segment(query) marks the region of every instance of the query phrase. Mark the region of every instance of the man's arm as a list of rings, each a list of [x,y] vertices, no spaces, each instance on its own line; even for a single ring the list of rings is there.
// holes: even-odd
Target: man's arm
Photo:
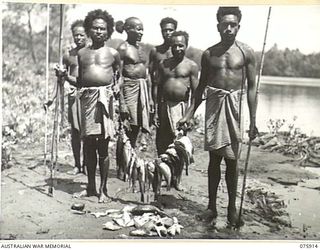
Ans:
[[[199,83],[198,78],[199,69],[197,64],[196,63],[192,61],[191,64],[190,81],[191,93],[193,94],[198,86]]]
[[[114,75],[113,76],[114,83],[113,88],[114,94],[116,99],[120,97],[120,84],[122,79],[121,64],[121,60],[119,52],[117,50],[113,50],[114,59],[113,68]]]
[[[158,106],[157,99],[158,85],[156,77],[156,70],[157,66],[156,53],[156,49],[154,48],[150,51],[149,58],[149,68],[148,66],[149,71],[151,88],[151,95],[154,105],[154,107],[157,111],[157,104]]]
[[[249,135],[250,139],[254,139],[256,136],[256,111],[257,107],[256,96],[257,92],[256,73],[256,64],[253,50],[247,46],[246,50],[247,54],[246,71],[247,82],[248,86],[247,93],[247,100],[249,109],[250,121],[250,126]]]
[[[125,42],[119,46],[117,50],[119,54],[120,61],[119,68],[120,75],[119,84],[120,89],[119,94],[119,101],[120,115],[122,120],[128,119],[129,117],[129,115],[127,107],[124,99],[123,88],[123,79],[122,75],[123,65],[123,60],[125,56],[126,50],[127,47]]]
[[[185,115],[179,122],[179,124],[184,125],[182,124],[187,123],[190,121],[198,107],[201,104],[202,100],[202,96],[207,84],[208,71],[207,62],[209,56],[209,52],[205,51],[202,56],[201,61],[201,73],[199,83],[194,91],[194,92],[191,99],[191,104],[189,108],[187,110]]]

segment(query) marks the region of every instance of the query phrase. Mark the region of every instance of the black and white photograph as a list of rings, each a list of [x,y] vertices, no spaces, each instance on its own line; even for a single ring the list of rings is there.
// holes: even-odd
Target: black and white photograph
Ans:
[[[320,5],[258,5],[124,4],[79,4],[2,2],[2,109],[0,238],[2,245],[17,240],[68,240],[138,240],[195,240],[260,241],[279,241],[320,242],[320,13]],[[320,247],[320,243],[312,243],[311,248]],[[69,248],[63,244],[55,248]]]

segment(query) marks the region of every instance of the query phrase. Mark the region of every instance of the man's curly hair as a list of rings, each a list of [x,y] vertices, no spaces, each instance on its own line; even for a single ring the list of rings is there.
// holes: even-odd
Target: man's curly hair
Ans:
[[[218,23],[219,22],[220,22],[223,16],[227,15],[232,14],[238,17],[238,22],[240,23],[242,16],[241,12],[239,8],[240,7],[233,7],[230,6],[226,7],[219,7],[219,8],[216,15]]]
[[[71,30],[72,32],[74,28],[77,27],[84,27],[84,21],[82,20],[78,20],[74,21],[71,25]]]
[[[177,21],[174,19],[170,17],[165,17],[167,18],[163,18],[160,23],[160,27],[162,28],[162,26],[168,23],[170,23],[174,24],[176,30],[177,28]]]
[[[92,27],[92,22],[96,19],[103,19],[107,24],[107,39],[109,39],[114,31],[114,20],[112,16],[106,11],[104,11],[100,9],[95,9],[97,10],[90,11],[87,15],[84,21],[84,24],[85,32],[89,35],[90,28]]]
[[[171,36],[171,40],[173,37],[182,36],[186,37],[185,38],[186,44],[186,46],[188,46],[189,38],[189,34],[187,32],[183,31],[174,31]]]

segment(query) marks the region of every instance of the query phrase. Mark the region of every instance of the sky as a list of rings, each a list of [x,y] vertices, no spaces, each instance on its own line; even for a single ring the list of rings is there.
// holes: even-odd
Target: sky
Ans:
[[[220,41],[220,37],[216,27],[217,21],[216,19],[217,5],[138,5],[120,4],[116,5],[108,4],[101,5],[81,4],[70,10],[66,14],[66,19],[68,24],[77,19],[83,19],[89,11],[97,8],[101,8],[106,10],[114,17],[115,21],[121,20],[125,21],[126,18],[133,16],[140,18],[144,25],[144,35],[141,42],[157,45],[162,43],[162,38],[159,24],[161,19],[168,16],[175,18],[178,22],[178,30],[183,30],[188,32],[190,37],[189,45],[203,50]],[[272,7],[266,45],[266,51],[276,43],[279,49],[298,49],[305,54],[320,52],[320,5],[289,5],[283,6],[277,5]],[[247,44],[256,51],[262,50],[269,6],[260,5],[255,6],[241,5],[242,16],[241,24],[237,39]],[[111,37],[126,39],[126,35],[115,32]]]

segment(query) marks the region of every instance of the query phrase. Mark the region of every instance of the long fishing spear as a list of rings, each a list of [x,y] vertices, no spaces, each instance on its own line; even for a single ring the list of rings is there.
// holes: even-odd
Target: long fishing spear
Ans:
[[[51,155],[50,176],[49,195],[53,196],[54,184],[53,177],[54,179],[54,173],[57,163],[58,157],[58,153],[59,131],[59,126],[58,122],[59,118],[59,109],[61,98],[58,97],[64,92],[62,92],[63,86],[63,80],[61,76],[58,76],[56,88],[56,96],[55,103],[54,120],[52,137],[51,150]],[[59,41],[59,68],[62,69],[63,67],[63,62],[62,45],[63,37],[64,15],[64,8],[63,4],[60,4],[60,20]]]
[[[48,91],[49,73],[49,37],[50,11],[50,4],[47,4],[47,27],[46,31],[47,35],[46,40],[46,79],[46,85],[45,94],[46,102],[48,102]],[[47,129],[48,123],[48,111],[45,105],[45,126],[44,151],[44,165],[46,168],[47,162],[47,137],[48,137],[47,133],[48,127]]]
[[[257,82],[256,94],[255,99],[255,110],[257,110],[258,101],[258,97],[260,85],[260,80],[262,73],[264,61],[265,49],[266,42],[268,29],[271,11],[271,5],[269,8],[267,19],[265,34],[264,39],[263,47],[261,55],[260,65],[258,77]],[[244,174],[243,181],[241,196],[241,201],[240,205],[238,221],[237,225],[238,229],[241,225],[241,220],[243,203],[245,192],[246,184],[247,172],[249,163],[251,148],[252,143],[252,139],[250,137],[249,141],[246,159],[245,162]]]

